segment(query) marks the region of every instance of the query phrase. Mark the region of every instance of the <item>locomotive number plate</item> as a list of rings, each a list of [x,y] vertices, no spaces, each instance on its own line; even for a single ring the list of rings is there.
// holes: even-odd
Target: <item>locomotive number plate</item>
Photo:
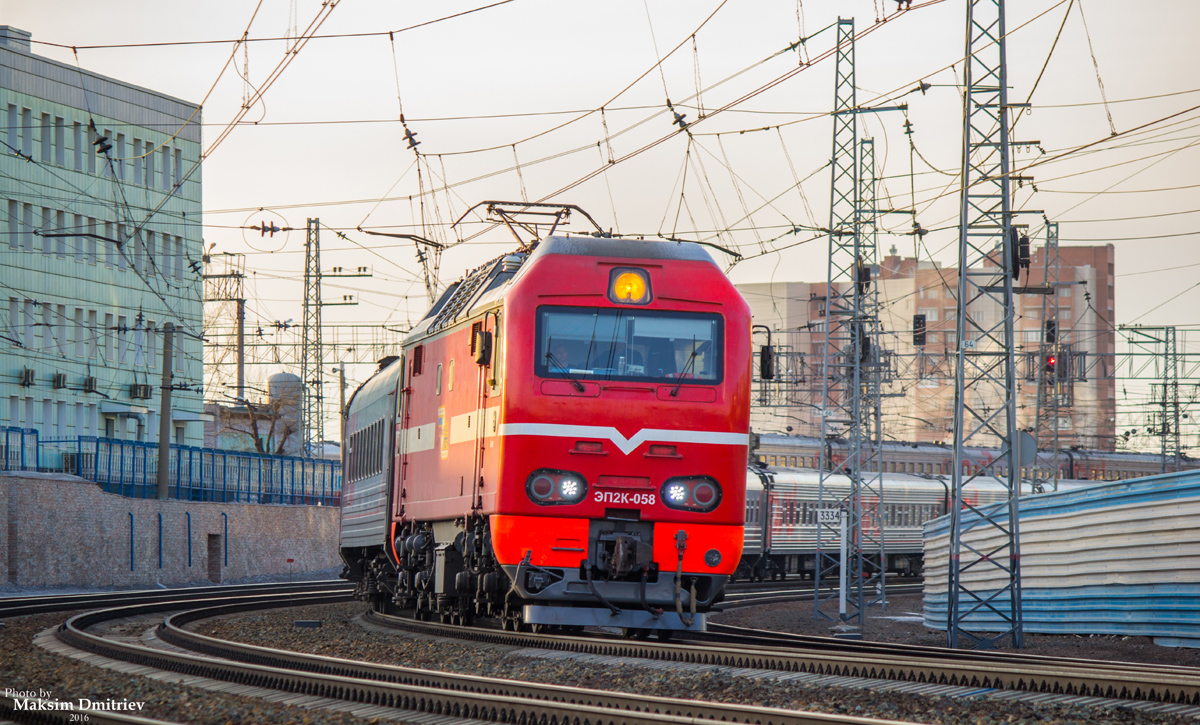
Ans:
[[[647,506],[656,504],[656,495],[653,493],[646,493],[615,491],[595,491],[593,495],[594,501],[598,503],[645,505]]]

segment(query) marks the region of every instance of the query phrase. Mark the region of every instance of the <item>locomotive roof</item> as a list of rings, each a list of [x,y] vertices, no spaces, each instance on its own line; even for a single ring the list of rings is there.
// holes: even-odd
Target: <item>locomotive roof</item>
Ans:
[[[609,257],[627,259],[645,259],[705,262],[717,266],[702,245],[688,242],[649,241],[638,239],[582,236],[570,237],[553,236],[542,241],[531,254],[517,253],[503,255],[467,272],[463,278],[450,284],[422,319],[410,332],[405,341],[418,339],[442,329],[481,304],[492,300],[499,296],[521,268],[534,259],[549,255],[567,255]]]
[[[713,259],[701,245],[690,242],[675,242],[612,237],[575,236],[565,237],[553,236],[539,243],[531,256],[531,260],[546,255],[571,255],[613,257],[632,259],[653,259],[708,262],[715,265]]]

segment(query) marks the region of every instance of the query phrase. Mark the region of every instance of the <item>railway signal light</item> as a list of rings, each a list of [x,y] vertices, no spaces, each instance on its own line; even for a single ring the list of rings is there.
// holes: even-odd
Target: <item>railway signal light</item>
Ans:
[[[1056,356],[1052,354],[1045,356],[1043,367],[1044,371],[1052,375],[1056,374],[1058,360]]]
[[[1046,343],[1055,343],[1057,340],[1057,320],[1044,320],[1044,332],[1043,341]]]
[[[926,314],[915,314],[913,318],[913,345],[916,347],[924,347],[927,341],[926,332]]]
[[[774,352],[772,346],[768,345],[761,346],[760,351],[760,365],[759,376],[761,380],[770,380],[774,378]]]

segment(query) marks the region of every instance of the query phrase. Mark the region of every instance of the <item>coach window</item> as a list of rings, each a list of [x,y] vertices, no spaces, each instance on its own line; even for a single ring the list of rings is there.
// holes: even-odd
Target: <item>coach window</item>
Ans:
[[[447,385],[447,392],[452,392],[454,383],[455,360],[451,359],[449,363]]]
[[[440,362],[437,367],[436,374],[436,383],[435,387],[436,395],[440,396],[442,388],[442,365]]]

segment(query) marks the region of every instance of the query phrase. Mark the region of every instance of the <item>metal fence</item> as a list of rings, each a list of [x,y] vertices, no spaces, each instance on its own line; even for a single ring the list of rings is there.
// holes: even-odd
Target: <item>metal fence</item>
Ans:
[[[10,426],[0,429],[0,446],[0,471],[34,471],[39,470],[39,443],[37,430]]]
[[[170,445],[168,498],[185,500],[246,503],[339,506],[342,474],[340,461],[273,455],[176,445]],[[38,441],[34,430],[34,455],[42,464],[25,469],[68,472],[98,483],[108,492],[134,498],[154,498],[157,493],[158,445],[154,443],[90,437]]]

